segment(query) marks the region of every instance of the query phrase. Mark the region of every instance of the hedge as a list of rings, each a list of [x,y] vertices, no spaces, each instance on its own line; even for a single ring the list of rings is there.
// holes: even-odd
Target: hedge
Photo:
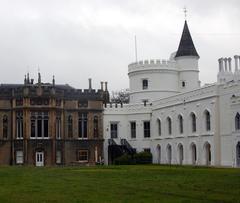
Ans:
[[[137,153],[132,156],[127,154],[123,154],[123,155],[115,159],[114,162],[115,165],[125,165],[142,164],[151,164],[152,162],[152,154],[149,152],[140,152],[138,153]]]

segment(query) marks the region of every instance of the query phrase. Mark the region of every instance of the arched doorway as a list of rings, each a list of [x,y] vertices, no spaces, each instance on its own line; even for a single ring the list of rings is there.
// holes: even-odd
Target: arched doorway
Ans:
[[[239,141],[236,147],[236,163],[237,167],[240,167],[240,143]]]
[[[207,166],[211,165],[211,146],[207,141],[204,145],[205,157],[205,163]]]
[[[157,163],[160,164],[161,162],[161,146],[158,144],[156,149],[157,153]]]
[[[179,164],[182,165],[183,163],[184,156],[183,151],[183,145],[180,143],[178,146],[178,154],[179,158],[178,156],[179,162]]]
[[[171,145],[168,144],[167,149],[167,163],[170,164],[171,164],[172,158],[172,150]]]
[[[192,143],[191,146],[191,157],[192,161],[191,159],[193,165],[195,165],[197,160],[197,153],[196,144]]]

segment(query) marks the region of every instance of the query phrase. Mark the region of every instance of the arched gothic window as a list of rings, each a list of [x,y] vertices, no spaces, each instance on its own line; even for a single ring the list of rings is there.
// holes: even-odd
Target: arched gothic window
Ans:
[[[17,113],[16,111],[16,138],[18,139],[22,139],[23,137],[23,113],[22,111],[18,111]],[[32,123],[31,124],[32,126]]]
[[[181,135],[183,132],[183,119],[182,115],[180,115],[178,116],[179,126],[179,131]]]
[[[98,116],[94,116],[93,124],[94,128],[93,131],[94,129],[94,136],[96,139],[99,135],[98,121]]]
[[[210,131],[211,130],[211,126],[210,115],[209,111],[206,110],[205,113],[205,120],[206,124],[205,122],[206,130],[206,131]]]
[[[68,117],[68,137],[73,137],[73,122],[72,117],[70,114]]]
[[[196,132],[196,115],[193,113],[191,113],[191,117],[192,127],[192,132]]]
[[[8,119],[7,115],[4,115],[3,118],[3,138],[7,138],[8,136]]]
[[[157,119],[158,131],[158,135],[161,136],[161,120],[159,119]]]
[[[238,112],[235,117],[235,128],[236,130],[240,130],[240,115]]]
[[[171,135],[172,133],[172,122],[170,117],[168,117],[167,120],[168,130],[168,134]]]

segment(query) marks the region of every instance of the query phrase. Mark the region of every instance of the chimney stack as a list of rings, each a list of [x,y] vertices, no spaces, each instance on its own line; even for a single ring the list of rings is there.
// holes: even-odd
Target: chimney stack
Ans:
[[[91,78],[87,79],[89,80],[89,90],[92,90],[92,79]]]
[[[220,72],[224,71],[223,66],[223,58],[219,58],[218,60],[219,64],[219,72]]]
[[[234,56],[235,62],[235,71],[238,71],[238,58],[240,58],[236,55]]]
[[[101,90],[103,90],[103,81],[101,81]]]
[[[105,91],[108,91],[107,84],[109,83],[105,82]]]
[[[224,58],[225,70],[226,71],[228,71],[227,65],[228,59],[226,58]]]
[[[231,62],[232,58],[230,56],[228,59],[229,69],[230,73],[232,71],[231,64]]]

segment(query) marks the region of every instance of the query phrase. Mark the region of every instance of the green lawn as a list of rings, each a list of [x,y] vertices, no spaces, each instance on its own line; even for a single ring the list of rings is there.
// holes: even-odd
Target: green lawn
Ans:
[[[39,202],[49,202],[53,203],[58,202],[65,202],[69,203],[80,202],[171,202],[214,202],[218,203],[223,202],[240,202],[240,169],[234,169],[198,168],[188,167],[184,167],[148,165],[146,166],[121,166],[99,167],[72,167],[56,168],[14,167],[0,167],[0,203],[16,202],[20,203]]]

